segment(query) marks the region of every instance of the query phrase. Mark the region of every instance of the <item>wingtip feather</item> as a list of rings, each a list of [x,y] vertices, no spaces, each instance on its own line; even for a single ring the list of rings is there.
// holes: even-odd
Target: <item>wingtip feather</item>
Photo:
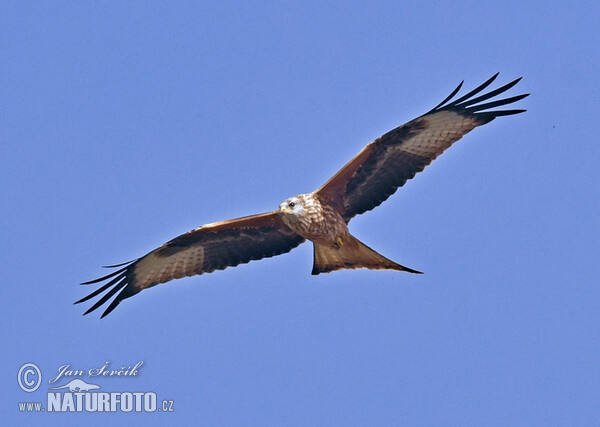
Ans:
[[[131,264],[137,260],[138,259],[134,259],[134,260],[129,261],[113,265],[107,265],[101,267],[103,268],[115,268],[120,267],[122,266]]]
[[[460,114],[463,113],[479,118],[481,124],[487,123],[497,117],[521,113],[527,111],[524,109],[499,110],[495,111],[489,109],[513,103],[528,97],[530,93],[515,96],[484,103],[486,101],[506,92],[522,80],[521,76],[500,87],[486,93],[481,94],[499,75],[499,71],[482,84],[477,87],[466,94],[453,101],[447,103],[448,99],[429,112],[428,114],[443,110],[454,111]]]
[[[459,92],[462,87],[463,83],[464,85],[464,80],[462,80],[456,88],[441,102],[430,111],[432,112],[436,110],[445,104],[450,100]]]

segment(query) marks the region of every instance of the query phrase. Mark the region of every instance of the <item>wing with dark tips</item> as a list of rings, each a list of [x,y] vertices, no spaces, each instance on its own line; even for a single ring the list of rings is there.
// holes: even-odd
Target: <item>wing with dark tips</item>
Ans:
[[[490,109],[510,104],[525,98],[526,94],[485,102],[507,91],[519,82],[520,78],[492,91],[479,95],[485,89],[497,78],[496,74],[479,86],[458,99],[451,101],[462,86],[462,81],[458,86],[447,98],[427,113],[387,133],[369,144],[316,192],[321,201],[336,207],[347,222],[356,215],[373,209],[384,201],[409,179],[422,170],[454,143],[476,127],[488,123],[497,117],[521,113],[526,110],[520,109],[490,110]]]
[[[83,314],[87,314],[103,305],[112,297],[117,294],[103,313],[102,318],[110,313],[122,300],[132,296],[144,289],[182,277],[207,273],[254,260],[270,257],[288,252],[303,242],[304,238],[295,233],[284,224],[277,211],[205,225],[175,238],[141,258],[114,267],[123,267],[103,277],[81,284],[86,285],[108,281],[93,292],[76,302],[81,303],[106,292],[97,302]]]

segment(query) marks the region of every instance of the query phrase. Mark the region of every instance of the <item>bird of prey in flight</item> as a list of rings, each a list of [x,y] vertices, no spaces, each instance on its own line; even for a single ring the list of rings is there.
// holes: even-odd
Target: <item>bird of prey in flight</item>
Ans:
[[[385,269],[421,273],[388,259],[367,246],[350,234],[348,224],[352,218],[378,206],[416,174],[421,171],[446,149],[470,131],[499,117],[521,113],[523,109],[493,109],[524,99],[528,94],[492,100],[518,83],[518,79],[489,92],[481,94],[496,79],[498,73],[478,87],[453,101],[463,82],[445,99],[429,112],[390,131],[367,145],[323,186],[311,193],[301,194],[284,200],[275,211],[204,225],[179,236],[136,260],[108,267],[117,269],[108,275],[82,284],[87,285],[107,281],[103,285],[75,303],[84,302],[107,291],[85,314],[97,309],[117,294],[100,317],[106,316],[123,300],[147,288],[179,278],[207,273],[244,263],[289,252],[307,239],[313,242],[314,254],[313,274],[325,273],[340,269]]]

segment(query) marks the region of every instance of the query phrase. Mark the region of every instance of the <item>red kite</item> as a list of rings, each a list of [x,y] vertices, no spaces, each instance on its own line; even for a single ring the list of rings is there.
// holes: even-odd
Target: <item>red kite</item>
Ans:
[[[463,82],[443,101],[427,113],[385,134],[369,144],[317,191],[292,197],[281,203],[276,211],[204,225],[177,237],[142,257],[130,262],[109,267],[121,267],[110,274],[82,284],[108,282],[76,303],[84,302],[108,290],[84,315],[98,308],[119,292],[101,316],[106,316],[123,300],[136,294],[142,290],[178,278],[211,272],[244,263],[289,252],[307,239],[312,241],[314,246],[314,263],[312,274],[324,273],[340,269],[387,269],[420,273],[388,259],[365,245],[349,233],[348,224],[353,217],[377,207],[407,181],[421,171],[446,149],[476,127],[488,123],[497,117],[522,113],[523,109],[489,110],[524,99],[529,93],[488,102],[484,102],[508,90],[518,83],[520,78],[490,92],[477,96],[497,78],[497,74],[480,86],[458,99],[451,101],[461,88]]]

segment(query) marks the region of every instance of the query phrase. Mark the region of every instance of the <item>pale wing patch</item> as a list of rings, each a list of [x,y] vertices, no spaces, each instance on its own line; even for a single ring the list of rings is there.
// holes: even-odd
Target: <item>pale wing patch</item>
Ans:
[[[466,117],[450,111],[442,111],[419,119],[425,121],[424,129],[415,136],[411,138],[399,145],[394,147],[394,149],[422,157],[432,159],[436,157],[465,134],[478,126],[478,120],[472,117]]]
[[[191,247],[184,249],[166,257],[158,255],[154,252],[149,254],[138,262],[135,267],[134,272],[136,279],[135,287],[141,289],[145,288],[174,279],[197,274],[201,272],[202,267],[204,260],[204,246],[196,245]]]

